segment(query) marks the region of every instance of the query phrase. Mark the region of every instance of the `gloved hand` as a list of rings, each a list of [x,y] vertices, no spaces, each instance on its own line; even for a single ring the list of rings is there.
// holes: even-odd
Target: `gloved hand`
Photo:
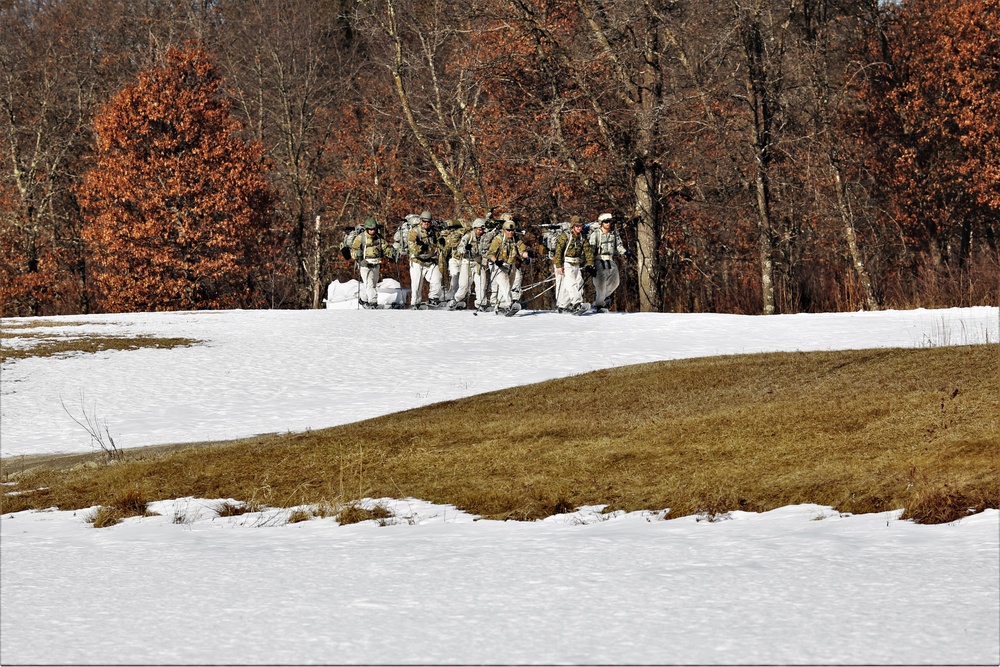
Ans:
[[[592,277],[596,275],[596,271],[595,267],[588,265],[589,266],[585,266],[584,271],[585,275],[589,277]]]
[[[507,272],[507,267],[506,263],[501,260],[495,260],[495,265],[498,269],[502,271]]]

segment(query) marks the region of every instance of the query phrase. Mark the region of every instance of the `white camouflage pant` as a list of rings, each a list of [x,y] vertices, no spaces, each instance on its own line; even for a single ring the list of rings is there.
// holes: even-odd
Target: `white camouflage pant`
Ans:
[[[428,299],[441,301],[443,297],[442,275],[438,264],[424,265],[411,259],[410,266],[411,290],[411,305],[417,305],[421,303],[424,281],[428,284]]]
[[[492,283],[495,295],[493,303],[502,309],[508,309],[513,302],[520,299],[523,275],[519,268],[512,267],[509,273],[494,267],[492,269]]]
[[[558,308],[571,308],[583,303],[584,287],[584,278],[579,261],[574,258],[565,258],[563,266],[564,274],[560,280],[557,274],[557,294],[556,299]]]
[[[465,301],[469,294],[473,271],[474,264],[467,259],[450,258],[448,263],[450,282],[449,287],[445,295],[445,300]]]
[[[359,288],[359,298],[363,301],[367,302],[374,306],[377,305],[377,287],[379,280],[380,264],[372,264],[363,259],[359,264],[360,283]]]
[[[472,266],[472,276],[475,292],[475,300],[474,304],[476,308],[490,304],[488,292],[491,288],[488,274],[488,270],[479,263],[473,261]]]
[[[619,268],[613,259],[602,259],[597,259],[596,266],[596,273],[593,280],[596,294],[596,300],[597,307],[604,307],[606,299],[610,297],[618,287],[620,283]]]

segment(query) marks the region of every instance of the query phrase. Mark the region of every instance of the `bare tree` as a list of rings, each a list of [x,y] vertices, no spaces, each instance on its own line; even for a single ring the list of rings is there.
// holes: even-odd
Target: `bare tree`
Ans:
[[[812,92],[812,120],[815,127],[815,137],[826,161],[835,196],[836,212],[839,217],[853,270],[861,287],[865,308],[876,311],[879,306],[865,259],[859,244],[854,211],[845,171],[844,129],[836,124],[836,117],[845,104],[849,104],[851,72],[845,61],[850,50],[842,45],[837,49],[837,40],[862,40],[864,36],[859,25],[863,10],[866,0],[859,3],[849,3],[843,12],[829,0],[804,0],[798,8],[796,23],[800,31],[796,43]],[[839,82],[834,79],[836,73],[841,77]],[[839,63],[830,61],[840,59]]]
[[[352,99],[352,85],[360,65],[354,54],[349,25],[345,21],[345,2],[318,3],[307,0],[252,0],[225,4],[226,28],[219,36],[228,88],[254,137],[262,142],[274,166],[272,177],[281,194],[279,214],[285,220],[289,261],[293,265],[299,303],[319,308],[325,274],[324,263],[343,207],[329,215],[324,209],[323,182],[335,168],[328,158],[327,149],[340,121],[338,113],[344,103]]]

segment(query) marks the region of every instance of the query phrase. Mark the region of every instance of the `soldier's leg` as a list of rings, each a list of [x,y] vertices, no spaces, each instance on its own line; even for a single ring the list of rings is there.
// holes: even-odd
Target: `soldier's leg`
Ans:
[[[577,264],[567,264],[565,266],[566,270],[563,283],[569,302],[569,307],[574,307],[578,306],[583,302],[584,288],[584,279],[581,267]]]
[[[473,262],[472,265],[472,275],[475,293],[474,307],[478,308],[486,303],[484,298],[483,298],[486,280],[485,279],[485,272],[480,264]]]
[[[518,268],[513,268],[513,275],[511,283],[511,297],[513,301],[520,301],[522,290],[523,272]]]
[[[568,283],[566,273],[567,269],[565,264],[563,268],[564,273],[560,277],[557,273],[557,286],[556,290],[557,308],[561,310],[568,308],[571,302],[571,295],[568,290]]]
[[[359,296],[361,300],[372,306],[377,305],[377,295],[378,265],[372,266],[363,261],[360,267],[361,283],[359,287]]]
[[[424,268],[419,262],[411,261],[410,266],[411,294],[411,305],[416,306],[421,302],[421,294],[423,286],[423,272]]]
[[[497,297],[496,304],[500,310],[505,310],[510,308],[512,301],[512,296],[511,291],[512,285],[510,275],[504,271],[496,270],[494,282],[497,289]]]
[[[555,279],[554,284],[554,296],[557,308],[564,308],[564,301],[562,289],[562,284],[564,276],[557,272],[553,264],[554,276]]]
[[[455,258],[449,258],[448,263],[448,279],[444,294],[444,299],[448,300],[453,299],[459,288],[462,260]]]
[[[456,302],[460,301],[464,302],[467,298],[470,290],[470,286],[472,269],[472,263],[468,260],[464,259],[459,262],[459,268],[457,289],[452,297]]]
[[[444,296],[444,292],[442,283],[443,279],[440,268],[437,264],[433,264],[427,269],[428,293],[429,301],[433,304],[437,304],[441,302]]]
[[[594,286],[595,296],[595,302],[599,304],[603,302],[604,298],[605,274],[605,270],[602,268],[600,260],[598,260],[596,271],[592,280]]]
[[[610,294],[609,285],[609,274],[608,263],[604,260],[597,260],[597,269],[593,281],[595,289],[595,302],[599,305],[603,304],[606,297]]]
[[[616,263],[612,260],[610,263],[605,286],[605,299],[604,303],[605,307],[609,306],[613,294],[620,284],[620,276],[619,269]]]

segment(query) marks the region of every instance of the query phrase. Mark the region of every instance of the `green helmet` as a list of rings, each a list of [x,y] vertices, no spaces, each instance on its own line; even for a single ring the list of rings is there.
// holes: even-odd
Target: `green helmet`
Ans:
[[[423,221],[431,221],[432,219],[432,215],[430,211],[424,210],[420,215],[420,220]]]
[[[508,231],[512,231],[516,230],[516,223],[512,220],[508,220],[503,223],[503,230]]]
[[[368,217],[365,221],[363,227],[367,230],[371,229],[372,230],[377,229],[377,224],[376,220],[372,217]]]

